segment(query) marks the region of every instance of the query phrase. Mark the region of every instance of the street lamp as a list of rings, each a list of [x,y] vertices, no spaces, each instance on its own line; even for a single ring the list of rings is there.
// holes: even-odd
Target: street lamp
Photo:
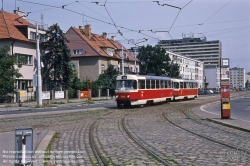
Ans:
[[[145,42],[149,39],[148,38],[144,38],[142,39],[138,39],[136,42],[134,39],[130,39],[128,42],[129,45],[130,43],[135,45],[134,49],[134,53],[135,63],[134,71],[136,74],[136,50],[138,47],[137,43],[138,44],[144,42]]]

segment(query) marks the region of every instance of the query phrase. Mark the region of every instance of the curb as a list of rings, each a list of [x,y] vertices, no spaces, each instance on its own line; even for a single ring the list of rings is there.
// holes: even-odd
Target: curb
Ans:
[[[209,118],[205,118],[208,119],[208,120],[213,122],[216,123],[221,124],[222,126],[222,124],[229,127],[234,128],[241,129],[239,130],[250,132],[250,130],[237,125],[234,125],[230,123],[226,122],[222,122],[222,121]],[[199,106],[199,108],[201,111],[216,115],[221,115],[219,114],[215,114],[217,113],[210,112],[204,109],[204,107],[208,106],[213,104],[220,103],[220,101],[216,101],[214,102],[213,102]],[[248,94],[244,94],[242,95],[236,96],[231,98],[232,100],[237,99],[243,97],[247,95],[250,95]],[[233,117],[229,118],[232,120],[235,120],[246,121],[241,119],[235,118],[231,118]],[[249,122],[248,120],[247,122]]]
[[[42,161],[45,159],[43,157],[41,158],[38,157],[41,156],[45,154],[45,151],[50,142],[53,137],[55,133],[54,131],[49,131],[47,134],[42,140],[37,148],[36,148],[34,156],[35,154],[36,158],[37,159],[38,159]],[[40,163],[36,163],[36,166],[44,166],[44,163],[42,162]]]

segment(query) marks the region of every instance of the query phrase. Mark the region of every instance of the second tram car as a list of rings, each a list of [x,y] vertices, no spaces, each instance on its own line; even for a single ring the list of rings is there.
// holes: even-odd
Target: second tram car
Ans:
[[[172,82],[171,78],[167,77],[160,76],[138,75],[121,75],[116,77],[116,86],[115,95],[118,107],[134,105],[143,105],[160,102],[169,101],[173,99],[173,95],[174,91],[172,86]]]
[[[176,79],[172,79],[173,83],[174,93],[173,100],[178,100],[189,99],[193,99],[198,97],[198,84],[196,80],[192,80]]]

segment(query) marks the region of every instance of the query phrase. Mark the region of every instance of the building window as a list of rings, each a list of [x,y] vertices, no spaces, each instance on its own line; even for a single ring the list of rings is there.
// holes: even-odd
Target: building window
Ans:
[[[30,39],[32,40],[36,40],[36,33],[34,32],[30,32]]]
[[[129,67],[124,67],[124,73],[129,73]]]
[[[127,54],[125,53],[123,53],[123,58],[127,58]]]
[[[83,54],[83,50],[81,49],[77,49],[79,50],[73,50],[73,53],[76,54]]]
[[[26,90],[28,86],[29,87],[33,87],[33,83],[32,80],[17,80],[17,89],[20,90]]]
[[[113,56],[113,51],[112,50],[108,50],[108,55]]]
[[[39,34],[40,36],[40,41],[43,42],[47,41],[47,39],[46,39],[44,34]]]
[[[105,69],[105,65],[103,63],[101,66],[101,73],[104,73]]]
[[[32,55],[18,54],[18,58],[24,58],[25,61],[26,59],[26,63],[23,63],[23,65],[33,65],[33,56]]]

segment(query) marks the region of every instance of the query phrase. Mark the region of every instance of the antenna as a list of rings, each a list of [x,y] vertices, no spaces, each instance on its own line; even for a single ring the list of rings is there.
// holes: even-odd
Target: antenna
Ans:
[[[83,21],[83,28],[84,26],[84,11],[83,14],[83,18],[82,23]]]
[[[2,12],[3,10],[3,0],[2,1]]]
[[[41,29],[44,29],[44,24],[43,20],[44,18],[43,13],[41,13]]]

